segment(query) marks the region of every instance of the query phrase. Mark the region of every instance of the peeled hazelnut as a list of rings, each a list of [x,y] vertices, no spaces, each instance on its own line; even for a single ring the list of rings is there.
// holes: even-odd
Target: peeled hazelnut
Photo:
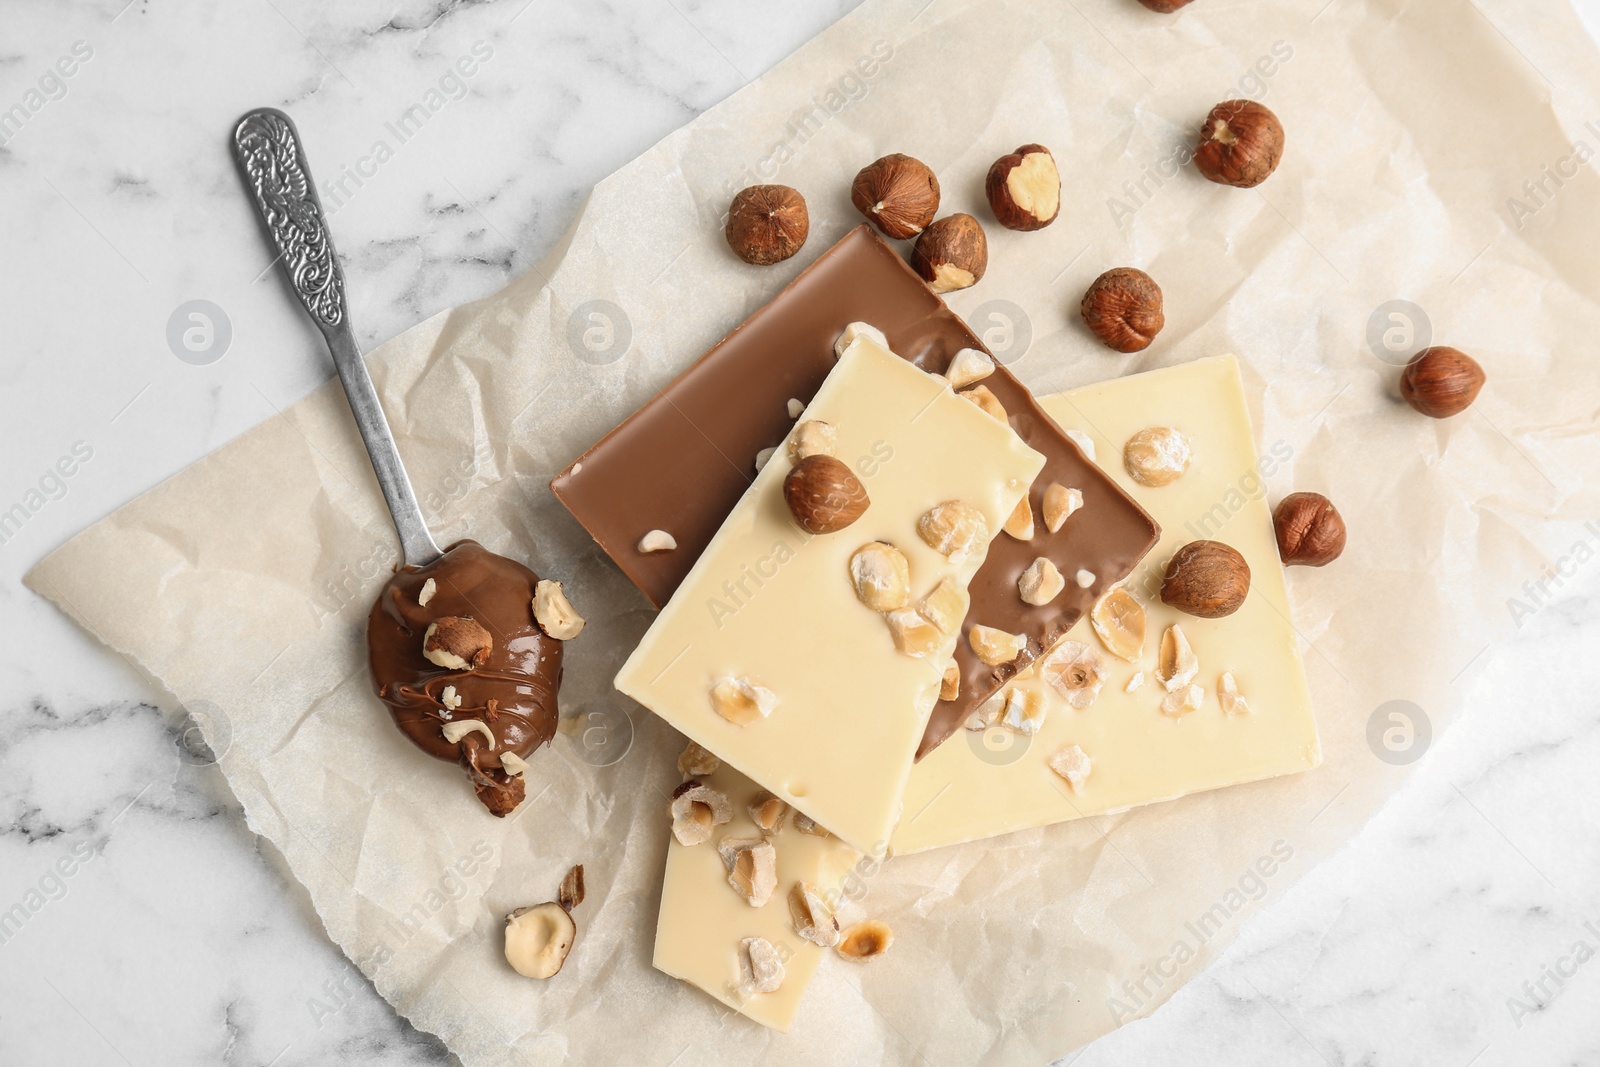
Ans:
[[[969,630],[968,639],[970,647],[982,662],[989,666],[998,666],[1016,661],[1028,641],[1026,637],[975,623]]]
[[[576,925],[568,911],[555,901],[548,901],[537,905],[516,909],[506,919],[504,953],[508,963],[520,974],[530,978],[549,979],[560,971],[575,941]]]
[[[979,349],[965,348],[960,350],[952,358],[944,376],[953,389],[960,390],[981,380],[992,374],[995,368],[995,364],[989,355]]]
[[[1420,352],[1409,361],[1400,378],[1400,391],[1405,401],[1421,414],[1438,419],[1451,417],[1463,411],[1473,403],[1486,380],[1482,367],[1468,355],[1454,348],[1436,345]]]
[[[1161,589],[1161,598],[1168,605],[1200,618],[1220,618],[1233,614],[1246,599],[1250,585],[1250,569],[1242,555],[1230,546],[1220,542],[1203,540],[1189,543],[1175,553],[1168,565]]]
[[[1309,492],[1296,492],[1283,499],[1274,511],[1273,518],[1278,548],[1283,565],[1323,566],[1338,558],[1346,545],[1346,527],[1341,515],[1325,495]]]
[[[1168,427],[1150,427],[1137,432],[1125,443],[1123,456],[1125,468],[1134,480],[1145,486],[1160,487],[1174,482],[1186,472],[1192,457],[1192,449],[1186,436],[1178,430]]]
[[[1002,528],[1009,536],[1022,541],[1032,540],[1035,532],[1033,514],[1028,497],[1024,494]]]
[[[795,521],[802,529],[814,534],[828,534],[844,529],[860,518],[868,508],[870,501],[863,485],[847,465],[832,456],[819,454],[805,457],[798,462],[786,477],[783,486],[784,498]]]
[[[795,189],[782,185],[757,185],[745,189],[736,195],[729,209],[725,233],[730,248],[745,262],[757,265],[768,265],[782,261],[795,254],[805,242],[809,231],[809,217],[804,197]]]
[[[995,161],[987,175],[985,189],[988,200],[998,222],[1006,228],[1019,231],[1039,230],[1053,222],[1059,212],[1061,183],[1058,168],[1049,150],[1040,144],[1026,144]]]
[[[987,239],[978,220],[969,214],[957,213],[936,221],[923,232],[914,246],[911,264],[936,295],[970,287],[983,278],[987,265]]]
[[[565,596],[560,581],[541,580],[536,584],[533,605],[534,618],[547,635],[561,641],[571,640],[579,635],[585,626],[585,620],[576,610]]]
[[[788,443],[788,455],[791,462],[797,462],[813,455],[822,455],[833,456],[837,448],[837,430],[830,424],[821,420],[811,419],[797,425],[790,436]]]
[[[789,892],[788,901],[791,916],[796,933],[804,939],[825,948],[837,945],[840,939],[840,929],[837,919],[819,892],[812,886],[804,882],[796,882]]]
[[[975,551],[983,551],[990,539],[986,517],[976,508],[959,500],[943,502],[922,515],[918,521],[918,532],[925,543],[955,563],[961,563]]]
[[[449,670],[465,670],[483,665],[493,646],[492,636],[482,625],[470,618],[450,616],[430,623],[424,634],[423,654],[431,663]]]
[[[894,546],[884,542],[870,542],[860,547],[851,557],[847,568],[858,599],[873,611],[886,612],[904,608],[910,600],[910,581],[909,564],[905,556]]]
[[[1162,290],[1147,273],[1134,268],[1115,268],[1102,274],[1091,285],[1081,301],[1080,312],[1088,328],[1108,347],[1123,353],[1138,352],[1148,347],[1164,325]]]
[[[1083,505],[1082,492],[1075,488],[1069,488],[1057,483],[1051,483],[1045,490],[1042,497],[1042,513],[1046,527],[1052,533],[1058,532],[1070,516]]]
[[[893,943],[893,933],[888,925],[879,920],[867,920],[857,924],[844,933],[837,949],[840,955],[854,962],[865,962],[883,955]]]
[[[788,804],[770,792],[762,791],[750,800],[747,811],[751,819],[764,834],[775,834],[781,827],[790,809]]]
[[[958,394],[963,398],[973,403],[993,418],[1004,424],[1009,424],[1007,412],[995,394],[984,385],[979,384]]]
[[[690,740],[678,758],[677,765],[681,773],[690,778],[712,775],[720,767],[721,761],[717,756],[697,743]]]
[[[783,961],[776,948],[765,938],[756,937],[741,939],[740,960],[740,993],[747,995],[776,992],[781,986],[785,976]]]
[[[726,720],[740,726],[745,726],[759,719],[768,717],[778,705],[778,698],[772,691],[743,677],[721,678],[711,689],[711,698],[714,709]]]
[[[1264,105],[1250,100],[1237,99],[1223,102],[1213,108],[1203,124],[1194,158],[1198,170],[1211,181],[1240,188],[1251,188],[1265,181],[1278,166],[1284,147],[1284,130],[1276,115]]]
[[[670,811],[672,833],[679,843],[686,846],[698,845],[709,839],[715,827],[727,823],[732,818],[732,806],[724,794],[692,778],[678,787],[671,796]]]
[[[967,588],[947,575],[917,604],[917,613],[936,627],[942,634],[948,636],[956,633],[970,606],[970,596]]]
[[[1021,575],[1018,582],[1019,596],[1025,603],[1035,606],[1046,605],[1065,589],[1065,581],[1056,565],[1048,558],[1038,557]]]
[[[856,176],[851,187],[851,202],[888,237],[899,239],[913,238],[922,233],[936,215],[940,199],[940,184],[931,169],[915,158],[897,153],[880,158],[861,170]]]

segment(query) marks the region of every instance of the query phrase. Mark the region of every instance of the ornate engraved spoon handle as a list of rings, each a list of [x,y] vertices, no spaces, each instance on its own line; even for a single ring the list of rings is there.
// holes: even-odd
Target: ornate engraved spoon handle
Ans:
[[[421,566],[442,555],[428,529],[349,323],[344,279],[298,133],[290,117],[278,110],[264,107],[245,114],[233,128],[232,150],[253,203],[298,299],[323,333],[401,541],[405,564]]]

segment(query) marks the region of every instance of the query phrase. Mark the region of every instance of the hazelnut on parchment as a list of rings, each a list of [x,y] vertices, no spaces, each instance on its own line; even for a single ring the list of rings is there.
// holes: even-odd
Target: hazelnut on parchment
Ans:
[[[804,198],[796,189],[782,185],[757,185],[745,189],[736,195],[730,207],[725,228],[725,237],[731,249],[744,261],[756,265],[770,265],[789,258],[802,247],[809,233],[809,216]]]
[[[925,229],[914,246],[911,264],[936,295],[970,287],[982,279],[987,267],[987,243],[986,236],[979,221],[969,214],[957,213],[938,220]]]
[[[1203,124],[1194,158],[1197,169],[1209,180],[1234,187],[1251,188],[1264,182],[1275,170],[1281,158],[1284,146],[1284,130],[1277,116],[1264,105],[1250,100],[1236,99],[1217,104],[1207,116]]]
[[[1034,231],[1049,225],[1056,219],[1060,208],[1060,174],[1050,151],[1041,144],[1026,144],[995,161],[986,177],[985,192],[997,221],[1006,228],[1018,231]]]
[[[1135,268],[1115,268],[1100,275],[1087,290],[1080,304],[1080,313],[1091,332],[1111,349],[1126,353],[1140,351],[1148,347],[1164,326],[1163,297],[1161,289],[1149,275]]]
[[[1338,558],[1344,549],[1346,541],[1346,528],[1342,517],[1328,498],[1320,494],[1309,492],[1297,492],[1283,499],[1274,511],[1273,518],[1276,538],[1281,560],[1286,565],[1323,566]]]
[[[518,973],[530,978],[547,979],[559,973],[576,939],[577,928],[570,912],[583,901],[585,894],[583,868],[581,864],[571,868],[563,879],[556,900],[517,909],[507,916],[504,940],[504,954],[508,962]]]
[[[1407,403],[1420,413],[1433,418],[1447,418],[1460,413],[1473,403],[1486,380],[1482,367],[1469,356],[1457,349],[1445,346],[1434,346],[1421,351],[1409,361],[1400,378],[1400,391]]]
[[[907,155],[894,153],[874,161],[856,175],[851,188],[852,203],[887,236],[898,239],[916,238],[934,220],[940,200],[940,187],[936,176],[924,163]]]

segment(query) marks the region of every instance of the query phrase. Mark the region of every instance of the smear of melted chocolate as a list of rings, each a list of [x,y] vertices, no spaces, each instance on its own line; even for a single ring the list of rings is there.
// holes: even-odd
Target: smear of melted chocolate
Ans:
[[[440,558],[426,567],[402,567],[381,591],[369,615],[367,634],[371,675],[379,698],[387,705],[397,726],[414,744],[433,757],[459,763],[468,774],[481,801],[494,814],[504,816],[520,801],[526,783],[505,773],[501,757],[509,752],[525,759],[554,736],[558,719],[557,694],[562,676],[562,643],[546,635],[533,617],[532,602],[538,575],[519,563],[490,552],[471,540],[452,544]],[[494,644],[482,664],[465,670],[448,670],[433,663],[422,654],[428,624],[452,615],[474,619],[489,631]],[[445,740],[443,725],[469,719],[482,721],[495,738],[491,744],[480,729],[469,731],[455,744]],[[425,607],[418,600],[430,578],[435,588]],[[446,706],[445,689],[452,688],[457,707]]]

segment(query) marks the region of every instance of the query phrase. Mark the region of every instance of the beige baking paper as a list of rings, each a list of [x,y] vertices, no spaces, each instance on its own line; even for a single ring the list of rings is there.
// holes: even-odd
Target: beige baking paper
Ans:
[[[598,185],[563,249],[500,293],[421,324],[371,354],[373,370],[440,543],[468,534],[563,581],[590,624],[568,650],[564,704],[573,726],[534,761],[528,806],[503,823],[479,810],[460,771],[411,749],[370,693],[363,660],[363,614],[395,555],[395,540],[337,385],[328,385],[83,533],[40,564],[28,581],[204,718],[251,826],[284,853],[333,938],[402,1014],[445,1040],[467,1066],[586,1062],[807,1064],[1045,1062],[1160,1004],[1228,942],[1246,916],[1347,839],[1406,776],[1406,725],[1440,731],[1525,605],[1600,512],[1596,418],[1600,190],[1587,159],[1600,144],[1600,60],[1564,5],[1503,0],[1199,0],[1176,16],[1157,16],[1131,0],[871,0],[769,73]],[[1328,492],[1347,516],[1352,543],[1336,566],[1290,574],[1326,761],[1313,772],[864,868],[862,908],[896,928],[894,951],[867,968],[826,959],[789,1036],[772,1035],[649,966],[678,740],[651,716],[612,697],[608,683],[652,612],[551,497],[545,482],[859,220],[846,199],[850,176],[878,154],[905,150],[935,167],[950,209],[990,218],[980,188],[991,159],[1031,140],[1050,145],[1065,170],[1062,217],[1035,235],[991,229],[988,277],[951,301],[1038,392],[1228,351],[1239,354],[1261,453],[1293,452],[1267,480],[1273,500],[1295,488]],[[1394,398],[1395,371],[1369,347],[1369,319],[1391,299],[1424,309],[1433,340],[1470,349],[1490,377],[1473,411],[1444,423],[1416,416]],[[1176,156],[1213,102],[1242,94],[1264,98],[1289,130],[1283,167],[1256,192],[1205,183]],[[803,254],[773,269],[745,267],[725,249],[718,221],[733,189],[756,180],[782,180],[807,194],[814,223]],[[1167,328],[1149,352],[1124,358],[1095,345],[1074,318],[1079,294],[1103,268],[1142,266],[1165,287]],[[572,862],[589,872],[577,947],[558,979],[540,985],[512,974],[501,959],[501,916],[550,896]],[[1419,341],[1383,312],[1399,361]]]

